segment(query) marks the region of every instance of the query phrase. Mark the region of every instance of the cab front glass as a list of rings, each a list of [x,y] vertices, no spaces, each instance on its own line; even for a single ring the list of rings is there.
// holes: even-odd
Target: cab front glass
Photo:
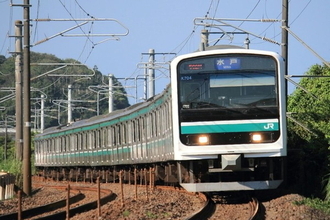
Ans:
[[[277,77],[277,65],[276,61],[273,57],[262,55],[241,55],[212,55],[200,58],[192,58],[181,61],[177,66],[178,93],[179,119],[180,123],[218,121],[243,120],[268,119],[279,118],[279,102]],[[186,142],[187,135],[181,135],[182,142]]]

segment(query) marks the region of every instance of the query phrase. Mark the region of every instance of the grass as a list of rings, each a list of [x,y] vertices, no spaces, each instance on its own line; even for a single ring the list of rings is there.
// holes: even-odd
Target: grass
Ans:
[[[125,210],[123,213],[124,218],[125,217],[128,217],[130,215],[130,211],[129,210]]]
[[[330,214],[330,201],[324,201],[318,198],[307,198],[300,201],[295,202],[296,205],[305,205],[315,209],[320,210],[325,213],[328,214]]]

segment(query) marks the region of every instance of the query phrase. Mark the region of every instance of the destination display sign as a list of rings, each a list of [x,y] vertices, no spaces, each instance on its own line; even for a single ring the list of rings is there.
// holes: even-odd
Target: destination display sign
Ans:
[[[217,70],[236,70],[241,68],[241,59],[239,58],[232,57],[228,58],[224,57],[225,58],[220,58],[216,59],[215,64]]]
[[[200,70],[204,69],[204,63],[194,63],[192,64],[185,64],[184,69],[187,70]]]

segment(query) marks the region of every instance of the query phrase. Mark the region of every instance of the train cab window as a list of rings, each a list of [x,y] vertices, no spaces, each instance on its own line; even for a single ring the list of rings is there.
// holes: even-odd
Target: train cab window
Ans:
[[[191,102],[200,100],[201,96],[201,92],[200,85],[197,83],[192,83],[188,84],[185,84],[182,89],[183,93],[183,97],[185,98],[181,101],[184,101]]]
[[[179,113],[181,122],[203,121],[258,118],[268,118],[277,117],[279,112],[279,106],[277,78],[277,63],[273,57],[260,55],[221,55],[217,56],[212,56],[184,60],[178,66],[178,83],[180,111]]]

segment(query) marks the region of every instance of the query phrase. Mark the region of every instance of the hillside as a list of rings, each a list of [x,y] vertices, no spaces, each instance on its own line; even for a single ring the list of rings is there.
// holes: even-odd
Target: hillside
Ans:
[[[38,128],[40,123],[41,94],[45,97],[44,107],[45,111],[45,128],[62,124],[66,124],[67,116],[68,85],[72,85],[72,116],[73,120],[83,119],[100,114],[108,113],[108,86],[109,80],[107,75],[103,75],[95,65],[92,70],[73,59],[68,59],[62,60],[51,54],[31,52],[31,115],[32,127]],[[0,90],[1,94],[0,103],[0,112],[1,122],[0,126],[4,125],[4,119],[7,118],[8,126],[15,126],[15,58],[0,56]],[[113,81],[116,87],[114,89],[114,103],[113,110],[120,109],[130,106],[129,105],[125,90],[120,83],[114,77]]]

